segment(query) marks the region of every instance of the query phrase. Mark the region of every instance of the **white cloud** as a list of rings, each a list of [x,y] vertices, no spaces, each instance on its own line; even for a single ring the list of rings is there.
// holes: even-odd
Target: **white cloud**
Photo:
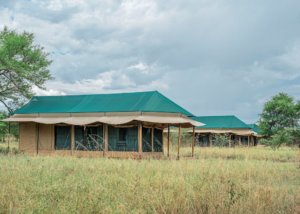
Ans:
[[[196,114],[234,114],[251,122],[256,119],[262,107],[262,100],[280,91],[289,92],[299,98],[298,88],[300,84],[299,70],[300,46],[299,10],[300,2],[289,0],[275,3],[271,0],[261,1],[193,0],[160,1],[156,0],[105,0],[101,1],[93,0],[9,1],[0,1],[0,27],[6,25],[19,31],[26,30],[35,34],[37,43],[43,45],[53,61],[50,68],[55,80],[48,83],[46,92],[35,89],[38,94],[81,93],[97,93],[117,91],[151,90],[156,89],[161,91]]]
[[[46,89],[42,89],[35,86],[33,86],[32,89],[35,95],[42,96],[60,95],[65,95],[65,93],[61,91],[52,89],[51,88],[49,89],[50,88]]]
[[[141,62],[138,63],[130,66],[129,65],[128,69],[133,70],[137,70],[145,74],[148,74],[149,72],[149,67],[143,63]]]
[[[89,94],[102,93],[115,92],[138,91],[161,90],[167,90],[169,87],[164,77],[161,79],[152,79],[151,81],[147,81],[143,84],[139,84],[135,82],[135,79],[132,79],[131,76],[120,70],[116,71],[109,71],[100,73],[92,79],[83,79],[72,82],[56,81],[58,80],[49,81],[46,85],[47,90],[43,90],[33,86],[33,91],[38,95],[51,95],[74,94]]]

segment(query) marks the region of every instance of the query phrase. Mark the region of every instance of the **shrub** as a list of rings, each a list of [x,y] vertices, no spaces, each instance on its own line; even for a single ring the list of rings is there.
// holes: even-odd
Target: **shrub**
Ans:
[[[9,148],[8,149],[7,144],[1,144],[0,142],[0,155],[3,154],[1,155],[5,154],[3,155],[12,154],[19,154],[20,152],[18,148],[16,147],[14,146],[16,145],[11,145],[13,146]]]
[[[213,145],[221,147],[224,147],[229,146],[229,141],[230,137],[229,139],[230,136],[227,134],[218,134],[214,135],[214,136],[212,140]]]
[[[261,141],[261,143],[271,147],[273,149],[277,149],[282,145],[291,145],[293,141],[293,139],[292,130],[287,129],[284,129],[280,130],[269,138],[270,139],[265,139]]]

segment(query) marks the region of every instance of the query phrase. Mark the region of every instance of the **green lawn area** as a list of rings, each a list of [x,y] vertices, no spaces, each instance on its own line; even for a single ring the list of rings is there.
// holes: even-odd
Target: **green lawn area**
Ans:
[[[191,154],[191,148],[182,148],[181,152],[183,156],[179,161],[175,160],[176,152],[175,145],[171,150],[173,159],[149,160],[111,159],[103,158],[49,157],[26,156],[21,154],[0,154],[0,213],[139,213],[292,213],[300,212],[300,183],[299,150],[285,147],[275,151],[265,147],[247,148],[196,148],[194,159],[183,157]]]

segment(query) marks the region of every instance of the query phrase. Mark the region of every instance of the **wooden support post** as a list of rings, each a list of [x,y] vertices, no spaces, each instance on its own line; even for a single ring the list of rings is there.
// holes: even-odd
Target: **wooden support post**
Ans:
[[[74,152],[75,142],[75,127],[73,124],[71,127],[71,154],[72,156]]]
[[[106,148],[105,143],[105,126],[106,125],[102,124],[102,134],[103,132],[102,140],[102,144],[103,158],[105,155],[105,146]]]
[[[250,136],[248,136],[248,146],[249,148],[250,140]]]
[[[241,140],[241,136],[239,136],[239,145],[241,146],[242,145]]]
[[[163,128],[161,133],[162,145],[162,154],[166,153],[165,152],[165,143],[164,134],[164,130]],[[155,141],[155,138],[154,139]]]
[[[8,126],[8,134],[7,138],[8,146],[8,153],[10,149],[10,141],[11,129],[11,125],[9,121]]]
[[[208,134],[209,140],[209,147],[212,147],[212,137],[211,133]]]
[[[108,141],[108,126],[107,124],[103,124],[103,130],[104,140],[103,144],[104,142],[103,155],[105,156],[108,151],[108,144],[109,146]]]
[[[179,124],[178,131],[178,145],[177,156],[177,160],[181,159],[180,158],[180,152],[181,138],[181,127]]]
[[[37,156],[39,153],[39,131],[40,133],[39,128],[39,123],[36,123],[36,152]]]
[[[152,126],[151,131],[151,146],[152,150],[150,151],[154,152],[154,129]]]
[[[142,156],[142,123],[139,123],[138,128],[138,152],[141,158]]]
[[[195,141],[195,126],[193,126],[193,130],[192,139],[192,157],[194,157],[194,153]]]
[[[18,151],[20,151],[20,127],[21,129],[20,123],[18,123]]]
[[[231,134],[229,134],[229,147],[231,147]]]
[[[56,149],[55,143],[56,144],[55,140],[56,142],[55,138],[55,134],[56,130],[55,129],[55,125],[51,125],[51,131],[52,139],[51,137],[52,147],[51,145],[52,149],[52,150],[56,150]]]
[[[169,157],[170,143],[170,126],[168,125],[167,139],[167,156]]]

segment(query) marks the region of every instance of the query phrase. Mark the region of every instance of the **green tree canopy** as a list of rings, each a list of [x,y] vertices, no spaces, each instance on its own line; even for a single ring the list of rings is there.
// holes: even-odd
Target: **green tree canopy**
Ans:
[[[32,89],[33,85],[43,89],[44,82],[52,78],[48,69],[48,66],[52,63],[48,58],[48,54],[38,45],[34,44],[34,35],[26,32],[20,33],[9,29],[5,27],[0,33],[0,101],[7,109],[11,114],[15,108],[24,103],[26,100],[31,98],[33,94]]]
[[[285,93],[280,93],[274,96],[273,96],[271,100],[265,103],[262,113],[260,117],[260,127],[264,135],[269,136],[276,134],[278,131],[289,128],[293,129],[299,127],[300,109],[300,102],[296,103],[292,97]]]

